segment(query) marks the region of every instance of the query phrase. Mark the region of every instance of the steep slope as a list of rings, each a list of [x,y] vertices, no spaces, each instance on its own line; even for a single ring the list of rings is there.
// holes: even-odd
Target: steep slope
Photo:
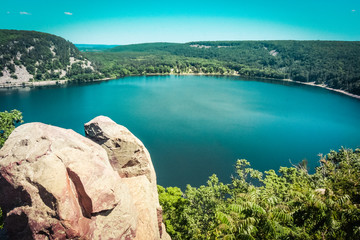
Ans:
[[[95,72],[91,62],[87,60],[73,44],[60,37],[45,33],[30,31],[4,30],[0,30],[0,84],[18,85],[30,81],[57,80],[61,79],[82,80],[87,77],[91,79],[95,77]]]

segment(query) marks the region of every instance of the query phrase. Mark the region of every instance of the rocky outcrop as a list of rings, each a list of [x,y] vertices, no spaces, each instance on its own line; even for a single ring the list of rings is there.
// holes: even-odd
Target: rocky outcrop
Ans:
[[[156,239],[164,236],[161,234],[168,235],[162,225],[162,211],[159,203],[157,191],[155,171],[148,151],[140,140],[133,135],[128,129],[123,126],[117,124],[108,117],[100,116],[85,124],[85,132],[86,136],[102,146],[106,151],[109,157],[110,163],[123,179],[128,186],[136,208],[139,215],[138,222],[138,235],[137,239]],[[139,236],[153,236],[153,238],[142,238]],[[153,219],[157,219],[156,223]]]
[[[163,239],[169,237],[161,224],[161,210],[159,206],[157,193],[152,186],[156,183],[155,171],[153,175],[145,174],[138,174],[128,178],[120,177],[118,169],[113,168],[110,163],[107,151],[98,144],[72,131],[39,123],[28,123],[15,129],[0,151],[0,205],[6,214],[5,227],[10,239]],[[153,176],[151,183],[148,176]],[[153,166],[149,157],[150,162],[148,166]],[[117,138],[122,139],[121,134]]]
[[[102,146],[107,151],[111,165],[118,172],[121,177],[132,177],[144,175],[146,176],[148,180],[156,185],[156,177],[153,165],[149,153],[141,141],[134,136],[128,129],[123,126],[117,124],[108,117],[100,116],[85,124],[85,132],[86,136]]]

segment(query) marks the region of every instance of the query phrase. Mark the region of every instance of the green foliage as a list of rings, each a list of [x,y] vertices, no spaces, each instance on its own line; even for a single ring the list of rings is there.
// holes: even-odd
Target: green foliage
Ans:
[[[159,201],[162,207],[163,211],[163,218],[166,225],[167,232],[173,236],[173,238],[180,239],[183,234],[187,231],[185,219],[182,214],[186,205],[188,205],[188,201],[183,198],[183,193],[179,188],[175,187],[170,187],[166,189],[158,185]]]
[[[16,110],[11,110],[10,112],[4,111],[6,112],[0,112],[0,148],[1,148],[6,140],[14,129],[16,124],[19,123],[23,122],[22,119],[22,114],[20,111]]]
[[[163,51],[167,51],[173,47],[181,46],[183,44],[173,43],[162,42],[158,42],[156,43],[149,43],[133,44],[127,45],[117,46],[113,48],[105,50],[105,51],[114,52],[150,52]]]
[[[3,214],[1,208],[0,209],[0,229],[3,229],[4,224],[3,221]]]
[[[75,45],[80,51],[85,52],[96,52],[103,51],[107,49],[113,48],[119,45],[113,45],[95,44],[75,44]]]
[[[211,176],[206,186],[195,188],[188,186],[184,194],[177,188],[165,189],[159,186],[160,203],[163,207],[165,224],[170,235],[175,239],[360,239],[360,211],[359,207],[360,197],[360,150],[351,150],[342,148],[338,152],[332,151],[325,157],[321,157],[319,166],[314,174],[307,173],[305,161],[292,168],[281,167],[278,173],[273,170],[266,171],[264,177],[260,172],[250,168],[250,164],[245,160],[238,160],[236,166],[236,175],[229,184],[220,183],[215,175]]]
[[[168,43],[151,43],[120,46],[100,52],[89,52],[85,54],[91,61],[96,63],[98,70],[106,76],[114,78],[129,75],[165,74],[194,73],[225,75],[238,74],[245,77],[253,77],[283,79],[290,79],[303,82],[315,82],[319,84],[323,83],[331,87],[345,90],[360,95],[360,57],[360,42],[324,41],[215,41],[213,42],[195,42],[182,44]]]
[[[0,52],[2,57],[0,57],[0,74],[4,69],[8,69],[13,79],[17,79],[15,72],[15,66],[25,66],[27,71],[34,76],[35,81],[39,81],[55,79],[60,79],[60,71],[67,71],[70,64],[70,58],[84,60],[84,58],[78,49],[71,43],[60,37],[54,35],[32,31],[0,30]],[[73,64],[67,76],[70,80],[90,80],[102,78],[101,76],[90,69],[83,67],[78,64]]]
[[[11,110],[10,112],[4,111],[6,112],[0,112],[0,148],[1,148],[6,140],[14,129],[16,124],[19,123],[23,122],[22,119],[22,114],[20,111],[16,110]],[[0,229],[4,228],[3,227],[3,214],[1,208],[0,209]]]
[[[70,63],[70,56],[79,59],[84,59],[84,55],[95,64],[96,72],[73,63],[65,78],[78,81],[86,81],[103,78],[117,78],[132,75],[172,74],[199,74],[230,75],[237,74],[244,77],[258,78],[289,79],[304,82],[313,82],[360,95],[360,42],[324,41],[224,41],[180,43],[151,43],[127,45],[114,47],[103,45],[78,45],[84,52],[83,54],[71,43],[59,37],[49,34],[31,31],[0,30],[0,75],[6,67],[12,75],[15,71],[15,65],[24,65],[29,73],[33,74],[36,81],[60,78],[59,70],[66,70]]]

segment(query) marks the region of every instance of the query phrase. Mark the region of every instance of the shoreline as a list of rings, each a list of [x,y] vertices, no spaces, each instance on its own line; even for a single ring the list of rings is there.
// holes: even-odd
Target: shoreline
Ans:
[[[65,80],[53,80],[39,81],[29,82],[15,83],[0,83],[0,89],[3,88],[11,89],[13,88],[32,87],[39,87],[48,86],[63,85],[68,84],[74,81],[76,82],[76,80],[71,80],[67,79]],[[91,80],[84,81],[80,81],[85,83],[88,82],[98,82],[103,81],[114,80],[117,78],[105,78],[101,79]]]
[[[52,80],[44,81],[28,82],[24,82],[16,84],[12,83],[0,83],[0,88],[10,89],[14,88],[33,87],[53,86],[58,85],[64,85],[73,82],[74,80],[65,79],[67,80]],[[350,97],[355,98],[360,100],[360,95],[353,94],[343,90],[331,88],[323,84],[319,85],[314,82],[302,82],[289,79],[262,78],[256,77],[256,79],[263,79],[295,83],[310,86],[322,88],[331,91],[346,95]],[[188,76],[230,76],[245,77],[238,74],[219,74],[197,73],[180,73],[176,74],[172,73],[171,74],[167,74],[151,73],[153,74],[137,75],[128,75],[131,76],[165,76],[169,75]],[[104,81],[115,80],[119,78],[101,78],[103,79],[98,79],[86,81],[80,81],[84,83],[91,82],[100,82]],[[128,77],[127,75],[122,77]]]
[[[323,84],[319,85],[314,82],[304,82],[296,81],[289,79],[285,79],[281,81],[287,81],[310,86],[322,88],[331,91],[343,94],[360,100],[360,95],[353,94],[340,89],[337,89],[331,88]]]

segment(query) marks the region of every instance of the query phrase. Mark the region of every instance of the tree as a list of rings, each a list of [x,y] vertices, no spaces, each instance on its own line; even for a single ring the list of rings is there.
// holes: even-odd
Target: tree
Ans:
[[[189,204],[188,200],[183,198],[183,193],[179,188],[175,187],[169,187],[165,189],[164,187],[158,185],[159,201],[162,207],[163,211],[163,219],[165,223],[167,232],[171,235],[173,239],[183,239],[183,237],[186,233],[188,224],[185,219],[183,213],[185,207]]]
[[[6,140],[14,129],[15,129],[15,125],[18,123],[22,123],[23,122],[22,117],[23,119],[22,114],[20,111],[16,110],[11,110],[10,112],[4,111],[6,112],[0,112],[0,148],[2,147]]]
[[[22,119],[22,113],[17,110],[13,110],[9,112],[5,111],[6,112],[0,112],[0,148],[1,148],[6,140],[14,129],[16,124],[19,123],[23,122]],[[1,208],[0,209],[0,229],[4,228],[3,227],[3,216]]]
[[[314,174],[309,174],[306,167],[306,161],[292,167],[281,167],[278,172],[273,170],[265,171],[264,178],[262,173],[251,168],[249,162],[243,159],[236,162],[236,174],[228,185],[220,182],[215,175],[210,177],[207,185],[196,188],[188,186],[184,194],[177,188],[159,188],[160,203],[163,207],[166,225],[169,233],[174,239],[299,239],[360,239],[360,149],[352,150],[343,148],[338,151],[332,151],[324,157],[321,156],[320,165]]]

